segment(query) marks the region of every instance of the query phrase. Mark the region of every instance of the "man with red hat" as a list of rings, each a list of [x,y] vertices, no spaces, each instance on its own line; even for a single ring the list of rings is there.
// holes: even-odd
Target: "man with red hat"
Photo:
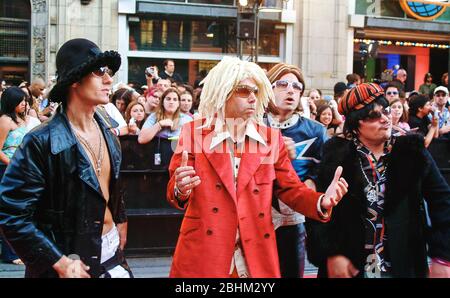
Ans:
[[[391,137],[392,124],[388,102],[384,96],[383,89],[378,85],[365,83],[351,89],[339,104],[339,112],[346,117],[344,128],[345,138],[335,137],[329,140],[324,146],[317,182],[317,190],[322,191],[333,177],[333,169],[338,165],[343,167],[343,176],[348,183],[348,192],[344,197],[343,203],[335,207],[331,221],[326,224],[307,222],[308,243],[307,250],[309,260],[319,268],[319,277],[426,277],[430,273],[430,277],[450,277],[450,189],[429,153],[424,147],[423,137],[414,134],[395,138]],[[427,227],[424,203],[424,197],[428,204],[431,227]],[[428,270],[427,255],[432,258],[431,271]]]
[[[97,105],[108,104],[113,75],[119,69],[121,62],[120,54],[113,51],[102,52],[93,42],[85,39],[74,39],[67,42],[61,47],[56,56],[57,82],[49,96],[50,101],[61,103],[56,113],[50,121],[28,134],[12,159],[0,186],[0,226],[9,242],[26,265],[25,277],[132,277],[122,252],[126,239],[126,217],[122,198],[112,195],[119,174],[121,158],[120,143],[96,109]]]

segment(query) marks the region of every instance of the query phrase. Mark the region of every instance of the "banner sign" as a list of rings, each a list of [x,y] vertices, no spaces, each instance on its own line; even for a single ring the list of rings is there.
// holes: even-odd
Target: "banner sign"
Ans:
[[[408,16],[415,18],[419,20],[424,20],[428,21],[433,20],[437,18],[443,14],[448,6],[450,6],[450,0],[400,0],[400,4],[402,8]]]

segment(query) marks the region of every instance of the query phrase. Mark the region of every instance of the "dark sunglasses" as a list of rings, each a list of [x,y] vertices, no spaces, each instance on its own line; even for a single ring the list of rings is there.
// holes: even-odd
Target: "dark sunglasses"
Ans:
[[[93,71],[92,70],[92,75],[93,74],[98,77],[102,77],[106,74],[108,74],[111,78],[114,74],[113,71],[106,66],[102,67],[101,67]]]
[[[379,111],[373,111],[375,110],[370,111],[368,115],[367,116],[362,119],[364,120],[379,120],[383,115],[385,116],[389,116],[391,115],[391,111],[390,106]]]
[[[389,91],[385,93],[388,95],[397,95],[400,93],[397,91]]]
[[[256,97],[258,95],[259,89],[255,86],[256,87],[252,87],[247,85],[238,85],[233,90],[235,95],[242,98],[249,98],[252,92]]]
[[[300,92],[303,90],[303,86],[302,83],[298,82],[291,82],[284,80],[277,80],[279,81],[275,81],[272,85],[273,87],[277,87],[283,89],[287,89],[290,85],[296,91]]]

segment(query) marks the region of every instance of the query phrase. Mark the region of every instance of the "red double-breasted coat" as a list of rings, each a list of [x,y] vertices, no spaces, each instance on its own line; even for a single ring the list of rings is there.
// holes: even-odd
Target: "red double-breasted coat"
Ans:
[[[309,189],[300,181],[289,160],[280,132],[264,126],[255,125],[258,131],[266,143],[266,147],[247,138],[245,152],[242,154],[236,187],[233,174],[229,151],[226,142],[210,151],[211,140],[214,135],[214,129],[199,128],[203,123],[201,119],[183,125],[179,141],[169,167],[170,177],[167,190],[167,197],[170,204],[181,209],[186,209],[172,263],[170,277],[229,277],[232,259],[235,248],[236,233],[238,228],[248,270],[251,277],[280,277],[276,239],[271,214],[272,195],[274,191],[279,198],[293,209],[312,219],[321,220],[317,210],[317,203],[321,194]],[[183,149],[189,152],[188,165],[193,166],[202,183],[194,189],[186,203],[182,204],[174,197],[175,178],[174,171],[180,166]]]

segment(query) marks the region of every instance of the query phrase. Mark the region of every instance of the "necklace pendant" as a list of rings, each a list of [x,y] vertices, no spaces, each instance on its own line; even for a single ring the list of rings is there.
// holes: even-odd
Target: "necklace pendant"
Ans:
[[[370,186],[369,190],[367,192],[367,197],[368,201],[372,204],[378,201],[378,191],[377,193],[376,187]]]

